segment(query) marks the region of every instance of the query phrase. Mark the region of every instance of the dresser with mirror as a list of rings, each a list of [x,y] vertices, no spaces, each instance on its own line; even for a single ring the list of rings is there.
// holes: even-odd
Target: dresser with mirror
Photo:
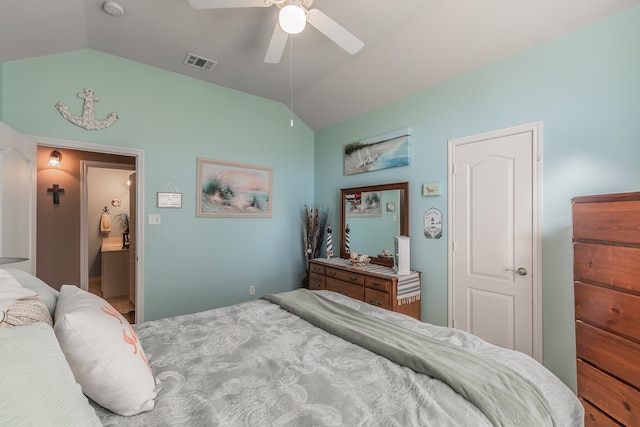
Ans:
[[[393,254],[394,236],[409,236],[409,182],[396,183],[348,188],[340,189],[341,209],[341,223],[340,258],[327,259],[319,258],[310,261],[309,270],[309,288],[331,290],[388,310],[400,312],[420,320],[421,272],[413,271],[405,275],[398,275],[392,268],[394,264]],[[350,259],[352,253],[365,254],[371,258],[367,265],[354,265]]]

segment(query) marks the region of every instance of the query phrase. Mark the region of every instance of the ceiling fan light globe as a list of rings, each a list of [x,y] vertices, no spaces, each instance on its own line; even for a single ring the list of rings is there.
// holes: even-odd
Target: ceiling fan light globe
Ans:
[[[280,10],[279,15],[279,24],[284,31],[289,34],[298,34],[304,30],[306,23],[306,16],[304,10],[300,7],[296,5],[287,5]]]

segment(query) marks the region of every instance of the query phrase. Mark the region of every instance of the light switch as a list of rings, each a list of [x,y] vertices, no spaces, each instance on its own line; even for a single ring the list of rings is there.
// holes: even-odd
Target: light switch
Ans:
[[[161,223],[161,215],[159,214],[149,214],[149,219],[148,221],[150,225],[160,225]]]

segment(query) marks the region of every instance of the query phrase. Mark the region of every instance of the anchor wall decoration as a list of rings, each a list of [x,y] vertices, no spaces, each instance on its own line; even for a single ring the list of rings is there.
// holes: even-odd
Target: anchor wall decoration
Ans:
[[[95,96],[93,90],[87,87],[84,92],[78,93],[78,97],[84,100],[83,112],[82,116],[78,116],[71,114],[67,106],[62,102],[57,102],[56,107],[64,118],[70,122],[78,126],[88,130],[93,130],[102,129],[110,126],[118,120],[117,114],[114,111],[107,115],[106,119],[100,120],[96,119],[93,102],[99,102],[99,98]]]

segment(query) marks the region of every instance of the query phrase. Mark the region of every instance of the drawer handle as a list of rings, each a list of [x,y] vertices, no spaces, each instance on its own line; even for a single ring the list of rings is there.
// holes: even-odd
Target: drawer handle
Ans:
[[[336,272],[332,271],[329,273],[331,276],[335,276],[336,274]]]
[[[378,301],[372,300],[371,299],[368,303],[371,305],[379,307],[383,306],[382,305],[382,303]]]
[[[372,285],[377,287],[382,286],[382,284],[377,282],[371,282]]]
[[[358,279],[358,277],[356,276],[351,276],[350,279],[352,281],[357,281]]]
[[[345,295],[346,297],[346,293],[342,290],[338,290],[337,292],[342,295]]]
[[[320,282],[314,281],[313,283],[312,281],[312,286],[316,287],[320,287]]]

